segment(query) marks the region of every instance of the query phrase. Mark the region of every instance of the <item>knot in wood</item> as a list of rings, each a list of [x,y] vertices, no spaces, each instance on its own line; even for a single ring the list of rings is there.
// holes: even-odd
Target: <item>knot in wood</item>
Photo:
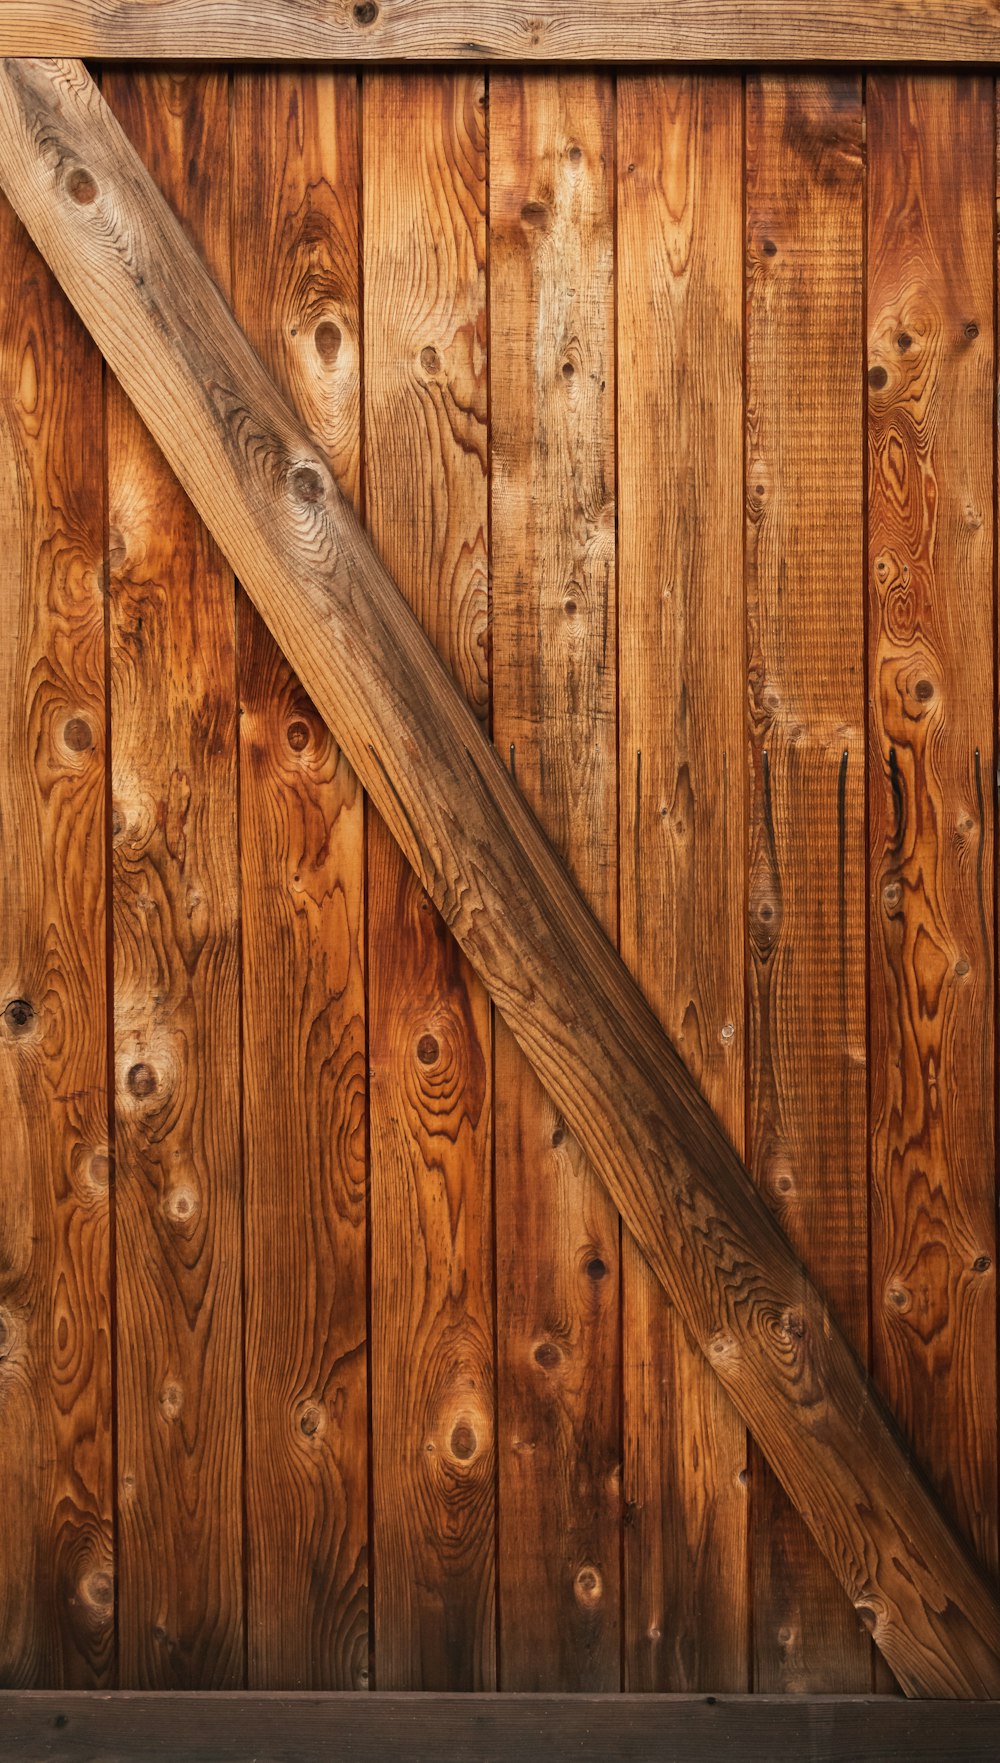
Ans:
[[[108,1609],[113,1603],[113,1581],[111,1576],[106,1570],[96,1570],[87,1576],[80,1588],[82,1596],[87,1603],[99,1609]]]
[[[574,1594],[579,1605],[586,1609],[592,1609],[600,1603],[603,1595],[603,1579],[597,1568],[590,1564],[584,1564],[577,1573],[574,1583]]]
[[[131,1066],[127,1074],[126,1082],[130,1093],[138,1099],[142,1099],[150,1095],[156,1089],[156,1077],[155,1073],[148,1063],[140,1061]]]
[[[181,1411],[183,1399],[183,1393],[181,1385],[173,1380],[162,1387],[159,1397],[159,1406],[161,1414],[167,1422],[172,1423],[178,1419]]]
[[[370,27],[378,18],[379,8],[375,0],[361,0],[353,7],[353,15],[357,24],[365,28]]]
[[[318,324],[314,333],[314,342],[317,353],[325,366],[332,366],[338,357],[342,340],[342,334],[338,325],[330,320],[324,320]]]
[[[546,1371],[554,1370],[560,1362],[561,1356],[559,1349],[554,1343],[546,1341],[539,1344],[536,1349],[534,1356],[537,1363]]]
[[[437,350],[432,345],[427,345],[420,352],[420,363],[424,371],[429,375],[437,375],[441,368],[441,361]]]
[[[9,1001],[3,1012],[3,1021],[8,1034],[15,1039],[22,1039],[31,1033],[36,1020],[36,1014],[30,1002],[22,998]]]
[[[69,175],[66,188],[73,201],[82,206],[90,205],[97,199],[98,189],[96,181],[90,172],[85,167],[75,167]]]
[[[323,502],[326,493],[322,475],[315,467],[307,465],[299,465],[292,471],[290,479],[291,488],[297,500],[304,504],[315,505]]]
[[[887,371],[883,365],[875,365],[870,368],[868,375],[868,382],[870,387],[875,390],[881,390],[886,386],[888,379]]]
[[[179,1184],[169,1189],[164,1197],[164,1213],[171,1223],[179,1225],[187,1224],[199,1211],[199,1201],[197,1193],[192,1186]]]
[[[314,1401],[310,1401],[303,1404],[299,1413],[298,1425],[301,1432],[306,1438],[313,1439],[319,1436],[325,1431],[326,1415],[322,1405]]]
[[[473,1426],[466,1420],[460,1420],[455,1426],[451,1435],[450,1446],[453,1456],[461,1462],[468,1462],[475,1454],[477,1447],[477,1438]]]
[[[598,1282],[604,1279],[608,1273],[607,1265],[601,1257],[595,1256],[586,1261],[586,1275],[593,1281]]]
[[[91,728],[85,719],[79,716],[74,716],[66,722],[63,732],[63,738],[66,745],[72,752],[84,752],[91,748],[93,741]]]
[[[425,1033],[419,1039],[416,1050],[418,1060],[425,1065],[432,1065],[438,1058],[440,1049],[439,1044],[435,1036],[429,1033]]]
[[[545,203],[538,201],[529,201],[523,205],[520,212],[522,221],[528,226],[540,230],[547,226],[549,217],[549,210]]]
[[[286,734],[288,745],[296,753],[302,752],[308,744],[309,738],[309,726],[303,721],[298,719],[289,724]]]

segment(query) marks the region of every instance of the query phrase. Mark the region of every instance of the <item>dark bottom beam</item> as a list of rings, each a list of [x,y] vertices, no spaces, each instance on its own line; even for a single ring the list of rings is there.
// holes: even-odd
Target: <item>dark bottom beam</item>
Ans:
[[[122,1763],[154,1757],[180,1763],[366,1763],[398,1758],[408,1763],[524,1763],[610,1763],[813,1763],[920,1763],[995,1763],[1000,1753],[1000,1702],[907,1701],[896,1697],[647,1696],[245,1693],[100,1693],[0,1692],[0,1758],[9,1763]]]

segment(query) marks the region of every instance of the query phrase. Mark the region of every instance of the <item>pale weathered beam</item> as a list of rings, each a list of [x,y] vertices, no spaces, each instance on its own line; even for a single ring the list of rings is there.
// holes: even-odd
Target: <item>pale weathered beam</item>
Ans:
[[[1000,1609],[995,1596],[909,1460],[871,1384],[636,986],[579,896],[297,420],[279,395],[162,197],[79,63],[9,60],[0,64],[0,177],[9,197],[252,597],[598,1172],[662,1284],[747,1422],[905,1689],[915,1696],[1000,1696]]]
[[[166,59],[401,61],[421,60],[578,62],[751,61],[992,62],[1000,52],[1000,13],[991,0],[846,0],[836,7],[808,4],[808,0],[566,0],[531,7],[520,0],[223,0],[0,0],[0,55]]]

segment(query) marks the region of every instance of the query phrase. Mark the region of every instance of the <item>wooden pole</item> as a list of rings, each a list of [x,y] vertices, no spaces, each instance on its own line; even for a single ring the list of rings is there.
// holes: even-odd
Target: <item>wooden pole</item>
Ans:
[[[297,420],[287,407],[84,68],[75,62],[7,61],[0,66],[0,176],[7,194],[336,736],[378,808],[601,1177],[648,1261],[754,1435],[905,1690],[915,1696],[1000,1696],[1000,1610],[997,1599],[913,1465],[867,1376],[627,971],[584,904]]]

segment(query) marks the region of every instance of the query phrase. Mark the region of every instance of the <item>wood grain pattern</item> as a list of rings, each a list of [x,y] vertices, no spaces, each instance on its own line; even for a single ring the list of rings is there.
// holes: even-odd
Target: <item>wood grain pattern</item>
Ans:
[[[863,576],[862,255],[862,118],[860,81],[851,77],[752,81],[747,94],[747,570],[749,637],[749,708],[753,766],[749,892],[750,1002],[749,1161],[764,1196],[818,1282],[860,1356],[867,1352],[867,1236],[864,837],[864,636],[859,581]],[[753,1503],[755,1684],[762,1690],[863,1690],[871,1685],[870,1647],[856,1617],[846,1607],[801,1523],[758,1458]],[[829,616],[835,583],[838,616]]]
[[[0,787],[0,1109],[5,1141],[0,1197],[0,1497],[3,1513],[0,1559],[0,1681],[12,1685],[99,1687],[111,1683],[114,1666],[108,1113],[105,966],[105,682],[103,581],[102,378],[101,360],[7,204],[0,201],[0,701],[4,707]]]
[[[611,81],[601,76],[523,74],[494,77],[490,93],[492,565],[493,724],[496,747],[607,932],[617,934],[613,201],[614,117]],[[508,1029],[498,1024],[496,1047],[496,1201],[500,1479],[500,1648],[504,1689],[612,1690],[620,1684],[620,1530],[619,1223],[613,1206]]]
[[[376,1682],[381,1689],[481,1689],[495,1685],[494,1542],[495,1504],[491,1153],[492,1099],[490,1010],[486,995],[379,818],[369,820],[369,973],[371,1117],[373,1500]],[[365,395],[368,514],[374,538],[480,721],[488,704],[485,317],[485,129],[483,80],[477,75],[385,75],[364,81]]]
[[[114,964],[114,1054],[116,1067],[120,1676],[136,1688],[231,1688],[243,1682],[242,1453],[239,991],[234,590],[232,574],[119,388],[109,384],[107,407],[110,557]],[[107,80],[108,101],[178,211],[185,215],[223,286],[228,274],[228,78],[114,73]]]
[[[265,1755],[270,1763],[324,1763],[338,1753],[357,1763],[382,1763],[386,1757],[406,1756],[407,1763],[439,1763],[443,1756],[461,1758],[463,1763],[550,1763],[553,1757],[572,1757],[575,1763],[604,1763],[610,1757],[645,1763],[678,1757],[693,1763],[803,1763],[853,1763],[876,1756],[880,1763],[995,1763],[1000,1704],[942,1701],[912,1703],[896,1697],[724,1697],[643,1695],[353,1695],[314,1695],[170,1695],[0,1694],[0,1712],[7,1763],[132,1763],[148,1757],[175,1760],[180,1749],[187,1763],[244,1763],[248,1755]]]
[[[121,58],[397,61],[708,61],[995,61],[1000,50],[1000,16],[990,0],[842,0],[834,10],[795,0],[564,0],[526,7],[519,0],[385,0],[0,0],[0,54]]]
[[[263,1688],[363,1689],[368,1683],[368,1424],[366,1318],[366,1099],[363,941],[364,805],[355,776],[247,596],[238,600],[246,1274],[248,1684]],[[356,80],[345,74],[240,73],[232,89],[233,308],[357,508],[360,498],[359,166]]]
[[[618,316],[621,944],[624,958],[736,1147],[742,1145],[744,1106],[744,942],[746,815],[745,652],[743,558],[742,216],[743,92],[738,79],[629,74],[618,79]],[[747,1562],[748,1477],[746,1431],[628,1236],[624,1240],[625,1685],[636,1690],[745,1689],[749,1654]]]
[[[984,79],[878,77],[869,85],[869,557],[871,756],[872,1263],[875,1375],[953,1517],[989,1568],[997,1561],[996,1192],[993,1123],[994,574],[992,505],[994,432],[993,255],[995,148],[993,84]]]
[[[914,1468],[871,1382],[641,994],[574,887],[459,690],[368,541],[324,462],[268,377],[184,234],[82,66],[5,61],[0,69],[0,176],[22,218],[233,564],[310,696],[340,737],[358,775],[498,1006],[736,1405],[909,1694],[988,1697],[1000,1691],[1000,1614],[995,1593]]]

